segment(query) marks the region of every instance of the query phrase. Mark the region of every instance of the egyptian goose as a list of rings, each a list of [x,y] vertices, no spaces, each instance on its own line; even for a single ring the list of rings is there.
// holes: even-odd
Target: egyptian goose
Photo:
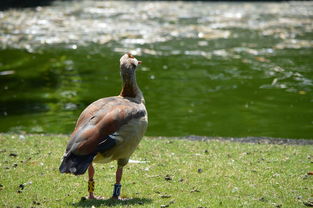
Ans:
[[[121,187],[121,180],[124,166],[128,163],[130,157],[138,145],[146,130],[148,122],[144,99],[143,95],[136,82],[136,67],[142,63],[129,53],[127,53],[120,58],[120,70],[123,83],[123,87],[119,96],[109,97],[100,99],[92,103],[83,111],[78,119],[74,130],[69,141],[59,169],[61,173],[70,173],[76,175],[84,174],[88,168],[89,179],[88,184],[89,199],[97,199],[94,195],[94,169],[92,162],[108,163],[115,160],[117,161],[116,182],[114,186],[113,194],[112,198],[119,199]]]

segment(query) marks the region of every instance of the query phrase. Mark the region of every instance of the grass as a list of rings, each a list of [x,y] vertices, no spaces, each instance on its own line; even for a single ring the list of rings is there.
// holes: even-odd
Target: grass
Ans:
[[[87,175],[75,176],[60,174],[58,168],[68,137],[64,136],[22,135],[0,134],[0,173],[1,177],[0,184],[0,207],[103,207],[107,206],[116,207],[270,207],[306,207],[313,197],[313,176],[307,174],[313,170],[313,155],[312,146],[273,145],[267,144],[249,144],[214,141],[194,141],[144,138],[131,159],[143,161],[147,163],[130,163],[125,168],[122,184],[122,196],[130,199],[126,201],[114,201],[109,199],[112,193],[116,164],[95,164],[96,172],[95,178],[96,186],[96,194],[108,198],[104,200],[81,200],[82,196],[87,196]]]

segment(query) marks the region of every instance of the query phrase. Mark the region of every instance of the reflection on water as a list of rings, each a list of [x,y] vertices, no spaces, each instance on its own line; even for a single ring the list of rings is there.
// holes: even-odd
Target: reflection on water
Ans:
[[[258,36],[268,37],[272,39],[267,45],[280,49],[287,48],[313,47],[312,39],[307,39],[312,31],[312,3],[308,2],[295,3],[241,3],[233,4],[229,3],[177,2],[156,2],[84,1],[76,1],[74,2],[61,2],[49,7],[39,7],[35,9],[11,10],[0,13],[1,20],[0,25],[2,32],[1,45],[7,47],[25,48],[32,51],[34,46],[39,46],[43,44],[74,43],[68,46],[74,49],[79,45],[92,43],[105,44],[111,41],[117,41],[124,47],[133,47],[137,44],[141,45],[174,40],[178,38],[189,38],[207,40],[222,38],[244,38],[254,48],[260,46],[265,47],[262,43],[256,42],[252,43],[248,40]],[[247,30],[252,30],[251,37],[241,36],[239,30]],[[145,51],[154,55],[159,51]],[[307,36],[304,40],[298,36]],[[202,46],[207,46],[204,41]],[[171,48],[172,53],[176,48]]]
[[[141,58],[144,63],[137,74],[140,85],[145,95],[150,116],[149,135],[177,136],[182,135],[233,136],[265,136],[303,138],[312,138],[313,126],[313,67],[312,60],[313,2],[272,3],[145,2],[95,1],[75,1],[71,2],[58,2],[51,6],[31,9],[0,11],[0,99],[0,131],[68,133],[72,130],[75,120],[83,108],[97,98],[119,94],[120,83],[118,69],[118,59],[124,52],[130,51]]]

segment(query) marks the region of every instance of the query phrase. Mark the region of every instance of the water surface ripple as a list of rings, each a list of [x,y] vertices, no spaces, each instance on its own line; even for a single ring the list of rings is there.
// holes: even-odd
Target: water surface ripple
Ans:
[[[95,99],[118,94],[120,85],[118,70],[118,59],[124,52],[130,51],[142,59],[144,63],[137,73],[140,85],[145,95],[150,119],[148,135],[159,136],[177,136],[196,135],[238,137],[249,136],[261,136],[299,138],[313,138],[313,39],[313,2],[255,3],[170,2],[92,1],[70,1],[68,2],[55,2],[52,6],[13,10],[0,11],[0,131],[9,132],[31,132],[70,133],[81,110]]]

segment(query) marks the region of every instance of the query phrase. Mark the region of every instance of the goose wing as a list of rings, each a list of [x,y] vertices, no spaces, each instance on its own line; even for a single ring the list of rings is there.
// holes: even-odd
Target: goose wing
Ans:
[[[78,120],[74,131],[71,136],[71,139],[68,144],[66,150],[60,169],[61,172],[68,172],[76,174],[83,174],[86,170],[93,159],[97,152],[102,152],[111,148],[117,144],[111,139],[110,135],[117,131],[131,120],[145,116],[146,112],[144,108],[142,108],[137,104],[118,97],[113,99],[101,99],[91,104],[83,111]],[[76,168],[82,164],[83,168]]]
[[[104,141],[107,136],[119,130],[119,128],[130,121],[131,119],[143,117],[146,113],[145,109],[141,108],[138,104],[131,102],[126,99],[120,98],[121,99],[116,98],[114,99],[102,100],[102,99],[93,103],[89,106],[83,112],[78,120],[76,127],[71,137],[72,137],[68,145],[67,150],[77,154],[83,155],[88,154],[94,152],[99,144]]]

